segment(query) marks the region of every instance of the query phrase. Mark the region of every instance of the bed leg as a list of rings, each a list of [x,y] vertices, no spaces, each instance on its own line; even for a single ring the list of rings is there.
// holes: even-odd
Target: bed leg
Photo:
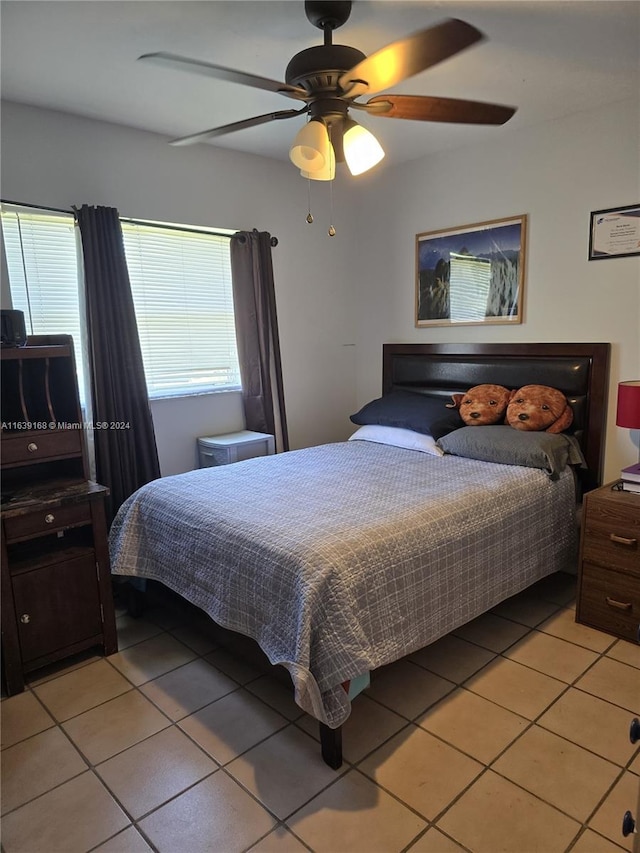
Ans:
[[[333,769],[339,769],[342,764],[342,728],[332,729],[321,721],[319,724],[322,757],[326,764]]]

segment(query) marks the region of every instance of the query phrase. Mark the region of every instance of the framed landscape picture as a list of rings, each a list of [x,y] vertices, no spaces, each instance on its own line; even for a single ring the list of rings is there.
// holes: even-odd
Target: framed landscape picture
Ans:
[[[525,214],[506,219],[494,220],[459,227],[416,234],[416,326],[444,326],[464,324],[505,323],[518,324],[522,322],[527,218]]]

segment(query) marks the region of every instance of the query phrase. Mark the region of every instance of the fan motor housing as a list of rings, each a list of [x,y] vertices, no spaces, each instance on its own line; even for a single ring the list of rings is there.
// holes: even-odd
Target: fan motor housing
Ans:
[[[365,54],[353,47],[340,45],[321,45],[305,49],[293,57],[286,68],[285,77],[286,84],[303,87],[311,94],[334,93],[338,90],[338,81],[340,76],[366,58]]]

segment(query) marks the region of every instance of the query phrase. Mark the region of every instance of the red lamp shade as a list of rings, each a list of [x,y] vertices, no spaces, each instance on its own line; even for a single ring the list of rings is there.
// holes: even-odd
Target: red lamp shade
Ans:
[[[631,429],[640,429],[640,380],[620,382],[618,386],[616,425]]]

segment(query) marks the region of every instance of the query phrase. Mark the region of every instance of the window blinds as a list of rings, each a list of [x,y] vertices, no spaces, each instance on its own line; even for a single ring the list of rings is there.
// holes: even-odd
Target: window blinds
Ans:
[[[123,221],[122,226],[125,249],[149,393],[151,397],[174,396],[223,388],[228,389],[241,387],[236,343],[231,280],[229,238],[212,234]]]
[[[24,312],[27,334],[38,335],[63,334],[72,335],[81,397],[85,386],[82,360],[83,331],[81,326],[78,260],[79,256],[74,217],[70,214],[47,212],[42,213],[2,209],[2,228],[13,309]]]
[[[121,223],[149,395],[153,397],[177,396],[240,387],[231,280],[229,238],[204,231],[193,231],[161,225],[125,222]],[[80,388],[84,387],[80,357],[83,331],[78,263],[81,256],[73,215],[2,208],[2,222],[13,308],[24,311],[28,334],[71,334],[74,339]]]

